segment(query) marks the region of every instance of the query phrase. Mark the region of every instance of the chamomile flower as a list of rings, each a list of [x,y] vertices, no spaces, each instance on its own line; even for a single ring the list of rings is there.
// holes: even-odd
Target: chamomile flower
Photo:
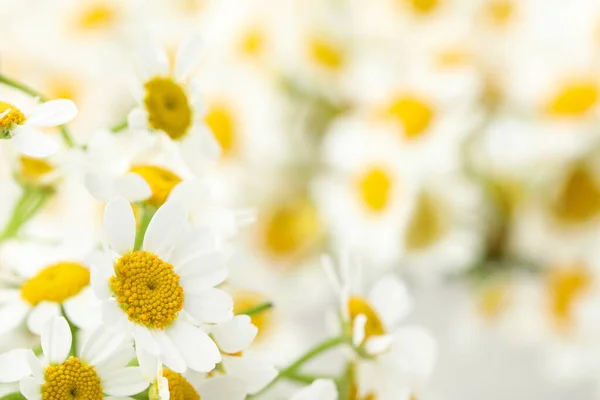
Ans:
[[[183,158],[194,171],[198,173],[217,159],[221,151],[218,143],[204,122],[204,106],[196,88],[187,80],[196,64],[199,55],[200,40],[196,36],[180,47],[174,67],[170,68],[167,54],[159,47],[149,43],[142,47],[137,55],[139,80],[141,84],[134,89],[134,96],[139,106],[131,112],[128,119],[130,129],[148,129],[162,134],[161,138],[178,145]]]
[[[46,134],[40,131],[39,128],[54,127],[68,123],[76,117],[78,110],[73,101],[62,99],[48,101],[34,107],[30,111],[25,113],[15,106],[9,103],[0,101],[0,138],[5,139],[9,139],[20,152],[27,156],[38,158],[45,158],[59,150],[59,146],[57,142]]]
[[[360,280],[357,276],[358,270],[351,271],[348,258],[341,262],[341,279],[338,279],[332,260],[326,257],[323,260],[324,267],[339,297],[343,323],[351,330],[353,345],[366,353],[368,357],[356,359],[356,373],[357,391],[359,398],[367,398],[373,396],[378,399],[390,400],[397,399],[410,399],[411,395],[423,384],[432,372],[436,357],[437,349],[435,340],[425,328],[413,325],[399,326],[400,321],[406,317],[412,307],[412,301],[404,284],[393,276],[385,276],[377,281],[366,295],[352,289]]]
[[[65,257],[65,250],[32,244],[9,243],[3,250],[3,260],[9,268],[3,277],[11,283],[8,287],[0,288],[0,316],[5,321],[0,328],[0,333],[5,333],[17,327],[24,321],[31,332],[39,335],[45,323],[62,312],[79,328],[94,328],[100,321],[100,306],[90,286],[90,271],[79,257]],[[29,252],[34,256],[24,257],[22,252]]]
[[[117,329],[125,329],[133,336],[141,364],[151,365],[156,358],[173,371],[181,373],[188,369],[204,372],[211,371],[221,359],[217,345],[198,325],[205,323],[218,323],[226,321],[232,317],[233,302],[229,295],[215,287],[226,279],[227,271],[223,266],[224,258],[215,245],[216,239],[208,229],[191,230],[187,227],[188,215],[186,208],[177,202],[169,201],[158,210],[149,224],[141,247],[135,248],[136,224],[132,208],[124,198],[118,198],[107,204],[104,216],[105,232],[111,251],[92,261],[92,285],[96,293],[103,301],[103,321]]]
[[[101,328],[97,329],[83,345],[79,354],[69,355],[73,339],[67,321],[62,317],[55,317],[44,326],[41,338],[43,359],[39,360],[31,350],[16,350],[0,356],[1,365],[13,368],[0,368],[0,381],[5,382],[20,381],[19,388],[21,394],[29,400],[77,398],[96,399],[129,399],[129,396],[142,392],[149,384],[138,367],[127,367],[134,355],[132,345],[124,341],[124,335],[116,335]]]

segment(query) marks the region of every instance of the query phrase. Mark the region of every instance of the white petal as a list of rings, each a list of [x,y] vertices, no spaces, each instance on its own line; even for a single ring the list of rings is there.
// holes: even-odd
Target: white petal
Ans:
[[[181,154],[183,159],[196,176],[200,176],[204,174],[210,166],[214,165],[219,158],[221,151],[220,145],[210,130],[206,127],[202,126],[191,130],[181,143]]]
[[[58,303],[43,301],[33,308],[29,315],[27,319],[27,325],[29,330],[36,335],[40,335],[41,332],[46,323],[51,319],[55,317],[60,316],[60,307]]]
[[[387,351],[390,347],[393,341],[393,335],[379,335],[377,336],[373,336],[369,338],[365,344],[365,350],[367,354],[374,355],[381,354]]]
[[[96,296],[94,289],[87,287],[76,295],[66,300],[63,304],[64,309],[66,314],[73,323],[78,327],[82,329],[90,329],[98,325],[102,320],[101,307],[101,303]],[[105,281],[105,286],[108,287],[107,281]]]
[[[28,353],[31,353],[31,350],[25,349],[16,349],[0,355],[0,383],[8,383],[17,382],[32,373],[27,358]]]
[[[195,295],[201,295],[201,293],[214,287],[224,282],[228,275],[228,268],[223,267],[204,268],[201,270],[193,271],[197,274],[189,276],[181,276],[181,282],[186,294]]]
[[[220,289],[212,288],[203,291],[197,294],[192,294],[185,292],[184,310],[200,322],[205,323],[219,323],[224,322],[233,317],[233,301],[230,295]]]
[[[46,102],[34,108],[31,113],[27,117],[26,124],[36,127],[51,127],[65,124],[73,120],[78,115],[78,109],[73,101],[65,99],[58,99]]]
[[[92,173],[87,173],[85,176],[85,184],[86,188],[93,197],[97,200],[103,202],[107,202],[118,195],[114,184],[114,177],[109,175],[98,174]]]
[[[41,388],[40,386],[33,377],[24,377],[19,383],[19,388],[20,392],[24,395],[27,400],[41,400]]]
[[[152,38],[147,38],[138,48],[135,55],[138,71],[143,81],[147,80],[158,75],[166,75],[169,71],[169,62],[168,57],[160,43]]]
[[[144,130],[148,128],[148,114],[145,109],[139,108],[135,108],[129,113],[128,118],[128,125],[129,129],[134,130]]]
[[[135,173],[129,173],[115,180],[115,187],[118,195],[123,197],[130,202],[136,202],[143,201],[151,197],[152,193],[151,189],[147,182],[139,175]]]
[[[241,400],[245,399],[248,393],[245,388],[244,382],[238,378],[231,376],[224,375],[208,379],[202,382],[199,388],[199,393],[202,400]]]
[[[372,288],[368,297],[370,303],[383,321],[387,328],[390,329],[395,326],[398,322],[408,314],[412,308],[412,300],[404,283],[398,279],[392,276],[387,276],[380,279]]]
[[[141,346],[136,346],[135,350],[139,366],[143,375],[145,376],[148,381],[154,380],[157,374],[157,371],[161,365],[159,361],[158,356],[152,354],[145,349]]]
[[[103,325],[95,329],[87,339],[83,345],[80,352],[80,357],[91,365],[96,365],[112,357],[123,344],[125,342],[126,336],[124,332],[117,332],[113,329]]]
[[[32,127],[24,126],[17,126],[14,130],[14,135],[11,140],[11,141],[18,150],[25,155],[36,158],[45,158],[55,153],[59,150],[59,146],[57,142],[48,135],[41,132]]]
[[[133,332],[133,336],[135,340],[137,346],[141,347],[148,352],[156,356],[160,355],[160,350],[159,345],[149,329],[143,326],[134,323]]]
[[[160,360],[170,369],[176,372],[181,373],[185,372],[187,368],[185,360],[171,338],[163,331],[154,331],[153,335],[160,348]],[[183,352],[190,352],[193,350],[188,347],[183,349]]]
[[[101,300],[105,300],[110,298],[112,294],[109,288],[109,279],[114,273],[114,263],[111,256],[104,252],[95,252],[86,258],[85,263],[90,266],[90,282],[95,295]]]
[[[27,363],[28,363],[31,373],[38,384],[44,384],[44,368],[39,358],[29,349],[26,354]]]
[[[386,357],[389,357],[389,361],[394,365],[399,374],[406,376],[411,383],[417,385],[421,384],[432,374],[437,356],[437,344],[434,338],[429,331],[422,327],[418,326],[407,326],[399,329],[393,333],[393,341],[391,350]]]
[[[191,258],[200,254],[204,254],[215,251],[217,247],[217,241],[213,233],[208,228],[199,228],[195,229],[191,229],[180,238],[176,242],[168,261],[174,265],[176,269],[185,262]]]
[[[365,338],[365,328],[367,320],[366,316],[363,314],[358,314],[354,319],[352,325],[352,342],[354,346],[358,346],[362,344]]]
[[[189,368],[199,372],[208,372],[212,370],[217,363],[221,361],[221,356],[218,348],[211,338],[201,329],[183,321],[181,318],[176,321],[167,330],[167,334],[173,341],[185,360]]]
[[[169,250],[171,249],[173,240],[181,234],[188,220],[188,213],[186,208],[183,204],[176,202],[165,202],[158,210],[152,219],[147,229],[144,239],[143,249],[156,254],[163,259],[167,258]]]
[[[159,389],[159,394],[160,400],[170,400],[170,393],[168,385],[168,379],[163,376],[161,376],[157,381]]]
[[[129,367],[122,369],[118,369],[104,377],[102,384],[103,391],[107,394],[115,396],[127,396],[137,394],[141,392],[148,387],[148,382],[143,375],[139,367]]]
[[[199,61],[203,46],[203,41],[199,35],[194,35],[179,48],[177,56],[176,55],[174,74],[177,80],[183,80],[187,78]]]
[[[103,302],[101,307],[102,319],[103,323],[107,325],[116,330],[126,329],[128,320],[124,312],[120,308],[116,301],[111,299]]]
[[[123,198],[116,198],[106,205],[104,216],[104,228],[106,236],[111,247],[119,254],[124,254],[130,251],[134,248],[134,244],[136,231],[136,223],[133,211],[130,204]]]
[[[253,394],[261,390],[277,376],[278,372],[271,363],[264,358],[257,355],[244,355],[240,357],[223,356],[223,365],[228,374],[235,376],[244,380],[247,392]]]
[[[45,358],[50,363],[60,363],[65,360],[71,347],[72,339],[71,332],[68,324],[64,317],[55,317],[46,323],[41,333],[41,343]]]
[[[183,277],[192,276],[203,276],[209,283],[202,285],[206,288],[215,286],[223,282],[226,277],[221,276],[223,273],[227,274],[227,269],[223,267],[227,262],[227,256],[221,252],[214,252],[207,254],[198,254],[188,259],[177,266],[177,274]]]
[[[117,369],[125,368],[132,360],[136,358],[136,354],[133,346],[131,342],[127,341],[116,350],[110,357],[95,365],[96,370],[101,378],[105,375]],[[152,379],[148,379],[149,382]]]
[[[303,389],[292,396],[290,400],[337,400],[338,395],[337,390],[335,384],[332,380],[324,379],[317,379],[309,386]]]
[[[245,315],[237,315],[230,320],[214,327],[211,333],[221,350],[226,353],[233,354],[237,353],[247,348],[254,340],[258,332],[258,328],[253,325],[249,316]]]
[[[0,325],[0,334],[6,333],[12,330],[21,324],[25,318],[30,308],[31,307],[21,300],[17,300],[17,301],[0,306],[0,321],[4,321]]]

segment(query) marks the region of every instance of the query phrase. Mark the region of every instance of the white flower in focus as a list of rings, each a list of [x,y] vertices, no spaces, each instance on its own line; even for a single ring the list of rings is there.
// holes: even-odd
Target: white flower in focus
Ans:
[[[139,105],[130,114],[128,120],[130,129],[146,129],[162,132],[169,141],[178,144],[183,158],[195,173],[199,173],[218,158],[221,150],[218,142],[204,122],[204,106],[197,90],[188,80],[189,75],[197,64],[201,42],[198,37],[193,37],[190,41],[180,47],[174,67],[170,68],[167,55],[162,48],[151,43],[147,43],[137,53],[139,85],[134,88],[134,96]]]
[[[19,390],[28,400],[55,399],[63,399],[75,397],[113,400],[127,398],[141,392],[147,387],[148,383],[138,368],[126,366],[135,357],[131,344],[126,342],[124,335],[116,335],[101,328],[95,331],[83,345],[80,354],[69,356],[72,343],[72,338],[68,323],[63,317],[55,317],[45,325],[40,338],[44,356],[41,363],[31,350],[16,350],[0,355],[0,382],[9,382],[20,381]]]
[[[58,151],[59,147],[58,143],[47,135],[39,130],[39,128],[53,127],[65,124],[69,122],[75,118],[78,112],[77,108],[72,101],[64,99],[50,100],[35,107],[28,113],[24,113],[18,108],[11,104],[0,101],[0,138],[10,138],[15,147],[24,155],[37,158],[45,158]]]
[[[198,325],[205,323],[219,323],[232,319],[233,301],[229,295],[214,287],[224,281],[227,276],[223,255],[218,251],[214,235],[207,229],[188,229],[188,213],[186,208],[177,202],[169,201],[158,210],[150,222],[140,249],[135,249],[136,221],[130,204],[122,198],[118,198],[107,204],[104,217],[105,231],[111,252],[92,260],[92,285],[97,295],[104,301],[103,310],[103,321],[118,330],[125,329],[133,336],[141,366],[151,368],[159,360],[172,370],[179,373],[185,372],[187,368],[203,372],[211,371],[222,358],[215,343]]]

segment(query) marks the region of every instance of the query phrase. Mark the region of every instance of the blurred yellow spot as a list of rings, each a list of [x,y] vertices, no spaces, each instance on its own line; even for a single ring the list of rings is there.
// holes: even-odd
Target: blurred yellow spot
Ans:
[[[268,300],[265,296],[255,292],[245,291],[242,291],[233,293],[234,307],[234,314],[237,315],[245,311],[264,303]],[[258,333],[256,339],[256,341],[262,340],[273,325],[273,315],[272,310],[266,310],[251,316],[251,323],[258,328]]]
[[[571,266],[564,266],[553,268],[549,273],[547,279],[550,308],[552,315],[556,323],[561,326],[568,325],[571,321],[573,307],[577,301],[591,285],[592,281],[592,276],[584,267],[576,265]]]
[[[280,257],[289,257],[295,255],[313,243],[318,236],[321,228],[321,224],[319,218],[316,208],[308,198],[301,197],[293,200],[283,202],[274,207],[265,218],[264,241],[265,247],[272,255]]]
[[[351,296],[349,299],[347,304],[351,322],[354,323],[355,318],[359,315],[363,314],[366,318],[365,331],[365,339],[375,336],[384,335],[386,330],[378,314],[365,299],[359,296]]]
[[[581,223],[589,221],[596,217],[600,214],[600,188],[596,179],[592,172],[583,165],[578,165],[570,172],[557,197],[551,204],[551,209],[557,219],[566,223]]]
[[[188,102],[188,98],[184,88],[177,83],[173,79],[166,77],[155,77],[144,84],[145,91],[144,104],[148,113],[149,125],[154,129],[163,131],[174,140],[178,140],[185,136],[192,122],[192,110]]]
[[[90,281],[90,273],[88,269],[80,264],[68,262],[63,262],[46,267],[34,277],[26,281],[21,288],[21,297],[30,304],[34,306],[43,301],[48,301],[57,303],[61,303],[70,298],[76,295],[88,285]]]
[[[151,165],[136,165],[131,168],[130,172],[135,173],[142,177],[150,187],[152,193],[151,197],[146,201],[157,208],[164,204],[174,187],[178,185],[182,180],[178,175],[164,168]]]
[[[487,16],[492,23],[497,26],[505,26],[509,22],[515,11],[515,5],[513,1],[507,0],[492,0],[487,4],[486,11]]]
[[[586,113],[597,104],[599,95],[597,82],[589,80],[575,81],[561,87],[551,100],[547,106],[547,112],[552,115],[563,117],[571,117],[580,116]]]
[[[172,371],[168,369],[163,369],[163,377],[167,378],[170,397],[170,400],[201,400],[200,396],[196,390],[184,376],[178,373]]]
[[[266,39],[263,31],[257,27],[253,27],[248,29],[242,37],[240,43],[240,49],[242,53],[246,55],[255,57],[260,55],[264,51]]]
[[[79,15],[78,24],[80,28],[85,29],[92,30],[106,28],[110,27],[117,19],[118,13],[117,9],[108,2],[94,2],[86,8],[82,10],[81,14]]]
[[[408,139],[415,139],[421,137],[428,129],[434,116],[434,110],[426,101],[414,96],[400,96],[395,99],[387,110],[387,115],[397,121],[402,126],[404,135]]]
[[[433,196],[423,191],[419,197],[414,211],[407,228],[405,239],[405,244],[408,249],[417,251],[425,249],[434,244],[445,234],[448,228],[448,217],[445,213],[444,208],[436,200]]]
[[[54,167],[49,163],[45,160],[21,155],[19,158],[20,169],[20,173],[21,177],[28,181],[32,183],[40,183],[40,180],[47,174],[53,171]]]
[[[224,156],[231,156],[235,150],[237,144],[236,129],[236,122],[232,110],[224,104],[215,104],[210,107],[204,121],[210,128],[221,147]]]
[[[76,357],[71,356],[60,364],[52,364],[46,367],[44,371],[44,382],[41,388],[41,400],[52,400],[67,399],[71,400],[78,399],[84,400],[101,399],[104,397],[102,391],[101,380],[94,368]]]
[[[473,55],[466,49],[457,47],[447,49],[438,53],[436,58],[437,60],[437,64],[442,67],[451,68],[459,67],[469,65],[473,60]]]
[[[180,277],[175,273],[172,265],[164,261],[155,255],[146,251],[135,251],[124,255],[118,259],[114,266],[115,275],[110,278],[108,283],[121,308],[128,316],[129,320],[150,328],[163,329],[170,325],[178,316],[183,307],[184,299],[184,291],[180,284]]]
[[[26,117],[18,108],[11,104],[4,102],[0,101],[0,136],[7,133],[14,125],[22,125],[26,121]]]
[[[487,188],[495,203],[495,204],[504,216],[511,217],[521,202],[524,196],[524,189],[522,184],[516,180],[505,178],[496,178],[498,179],[493,179],[487,182]]]
[[[506,282],[493,282],[495,283],[488,284],[483,287],[477,302],[477,309],[483,317],[489,320],[497,318],[507,307],[509,298],[509,284]]]
[[[313,38],[309,44],[309,53],[313,61],[321,67],[332,70],[339,70],[343,65],[345,60],[342,49],[336,44],[322,38]]]
[[[370,211],[377,212],[381,212],[385,210],[389,204],[391,196],[392,186],[392,180],[387,171],[379,167],[375,167],[368,170],[359,177],[358,183],[358,187],[361,199]]]
[[[417,13],[422,15],[426,15],[432,13],[439,5],[439,0],[403,0],[406,1],[413,11]]]

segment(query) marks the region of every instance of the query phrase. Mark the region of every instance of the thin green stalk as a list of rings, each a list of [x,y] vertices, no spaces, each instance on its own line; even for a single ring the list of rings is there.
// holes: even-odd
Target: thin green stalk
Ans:
[[[54,192],[51,189],[35,187],[36,186],[25,186],[22,193],[13,210],[11,218],[0,234],[0,242],[16,237],[21,229],[42,207]]]
[[[259,314],[272,308],[273,308],[274,304],[271,302],[265,302],[249,308],[240,312],[236,314],[239,315],[244,315],[253,316]]]
[[[301,383],[308,384],[312,384],[315,380],[320,379],[328,379],[335,380],[335,377],[310,374],[292,373],[289,374],[284,377],[289,380]]]
[[[20,91],[33,97],[37,97],[40,101],[44,102],[48,100],[45,96],[36,90],[22,83],[10,78],[0,74],[0,83],[4,84]],[[68,129],[64,124],[58,127],[65,143],[69,147],[75,147],[75,143]]]
[[[115,125],[110,128],[111,132],[116,133],[117,133],[126,129],[127,129],[128,125],[128,121],[126,120],[125,120]]]
[[[149,224],[157,210],[155,207],[147,205],[141,205],[141,219],[136,233],[134,249],[135,251],[139,251],[142,248],[145,235],[147,229]]]
[[[69,318],[65,310],[63,305],[61,305],[61,312],[63,316],[67,322],[71,331],[72,339],[71,347],[69,353],[70,356],[77,356],[77,349],[78,345],[77,336],[79,329]]]
[[[25,396],[20,393],[12,393],[4,396],[0,397],[0,400],[24,400],[26,399]]]

